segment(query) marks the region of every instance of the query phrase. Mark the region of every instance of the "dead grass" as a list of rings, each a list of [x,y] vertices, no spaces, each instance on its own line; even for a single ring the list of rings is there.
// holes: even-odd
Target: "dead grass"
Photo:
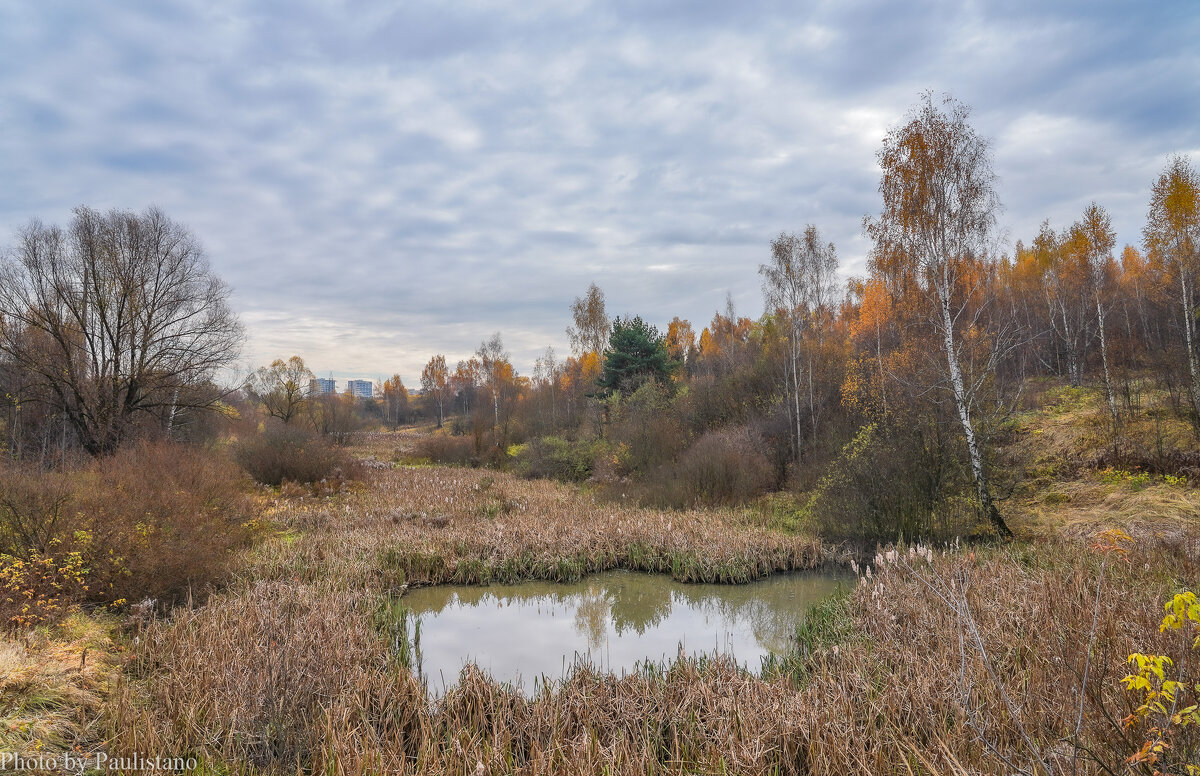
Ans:
[[[1098,588],[1101,558],[1077,545],[1059,542],[1033,547],[933,555],[933,563],[878,564],[853,599],[854,619],[868,638],[839,657],[837,670],[817,672],[807,689],[817,713],[808,730],[819,731],[814,743],[820,751],[840,753],[813,764],[812,772],[902,773],[909,767],[932,773],[1064,773],[1131,772],[1122,761],[1138,748],[1137,731],[1123,729],[1119,722],[1132,708],[1118,681],[1126,672],[1125,658],[1133,651],[1169,653],[1186,659],[1175,642],[1159,633],[1163,599],[1182,586],[1193,584],[1199,571],[1196,555],[1139,547],[1125,560],[1111,559],[1104,584]],[[957,597],[968,605],[980,639],[975,645],[961,616],[941,596]],[[1081,708],[1084,719],[1076,740],[1076,719]]]
[[[256,553],[246,573],[251,578],[316,580],[342,579],[352,586],[383,587],[451,582],[472,584],[529,579],[574,580],[590,573],[616,568],[668,573],[682,581],[742,582],[779,571],[812,568],[825,558],[820,544],[812,539],[748,525],[736,511],[664,511],[602,501],[550,481],[525,481],[507,474],[459,468],[407,467],[376,472],[372,484],[337,501],[311,502],[280,512],[275,518],[300,534],[293,542],[268,544]]]
[[[28,631],[18,637],[8,637],[0,641],[0,752],[31,754],[41,751],[61,752],[79,748],[87,751],[101,742],[102,734],[95,726],[105,696],[115,679],[117,671],[116,646],[112,636],[115,625],[114,617],[74,613],[57,625]]]
[[[347,440],[353,453],[361,458],[372,459],[396,463],[409,460],[416,456],[418,447],[432,435],[449,435],[449,428],[438,431],[433,423],[402,427],[393,431],[369,431],[357,432],[347,435]]]
[[[299,761],[324,772],[473,771],[478,763],[526,762],[573,770],[618,761],[637,769],[666,761],[753,769],[785,742],[796,721],[782,712],[794,693],[723,662],[683,662],[667,673],[621,679],[581,669],[561,691],[546,691],[540,699],[526,699],[470,671],[441,703],[430,704],[424,690],[388,650],[370,616],[380,596],[405,584],[506,581],[524,578],[570,579],[614,567],[666,572],[684,580],[742,581],[777,571],[812,567],[824,557],[816,541],[748,524],[738,512],[669,512],[601,502],[563,485],[477,470],[425,467],[374,470],[368,486],[330,498],[279,499],[267,514],[282,530],[248,554],[239,582],[204,606],[152,625],[142,636],[129,675],[107,714],[115,753],[187,753],[222,768],[288,770]],[[770,730],[751,727],[736,708],[745,702],[781,712]]]
[[[1107,528],[1121,528],[1140,542],[1176,546],[1185,541],[1200,516],[1200,475],[1187,464],[1198,448],[1191,425],[1167,411],[1165,395],[1145,390],[1142,407],[1124,416],[1115,443],[1110,418],[1099,389],[1056,386],[1045,391],[1037,408],[1018,415],[1016,440],[1001,452],[1005,466],[1020,473],[1018,485],[1007,505],[1015,529],[1027,538],[1041,540],[1062,536],[1082,541]]]
[[[1133,651],[1170,653],[1193,674],[1200,668],[1158,630],[1164,599],[1200,579],[1200,533],[1189,513],[1195,489],[1082,470],[1083,476],[1053,473],[1023,494],[1025,532],[1036,542],[931,554],[931,561],[877,564],[869,580],[826,613],[838,626],[800,636],[795,653],[761,677],[724,661],[686,658],[621,679],[580,666],[567,680],[528,698],[468,667],[448,695],[433,701],[391,650],[372,618],[381,596],[412,584],[503,581],[529,577],[567,579],[611,567],[664,571],[683,579],[739,580],[818,563],[824,553],[814,541],[761,526],[737,511],[661,511],[600,501],[577,489],[480,470],[405,466],[373,469],[365,485],[330,497],[279,497],[267,512],[279,531],[246,554],[232,585],[197,608],[185,609],[140,631],[123,679],[101,712],[111,755],[197,756],[202,771],[223,773],[432,774],[694,774],[1058,774],[1139,773],[1124,763],[1146,732],[1119,724],[1133,703],[1119,685]],[[1087,547],[1095,528],[1123,520],[1144,536],[1128,557],[1107,563]],[[382,434],[354,452],[384,461],[394,440]],[[971,613],[972,636],[954,602],[959,594]],[[1179,751],[1196,753],[1200,740],[1178,738]],[[68,746],[72,735],[44,739]]]
[[[148,681],[125,682],[112,705],[113,751],[123,754],[172,751],[194,753],[206,761],[227,761],[250,767],[293,762],[311,749],[315,711],[344,694],[358,673],[386,668],[386,654],[363,601],[369,596],[293,583],[259,582],[216,599],[208,606],[180,612],[170,621],[154,623],[141,634],[128,674]]]
[[[1118,681],[1131,651],[1179,652],[1157,629],[1164,597],[1200,576],[1196,556],[1145,547],[1111,564],[1099,589],[1100,557],[1076,545],[1061,544],[932,555],[932,563],[882,564],[843,604],[849,625],[838,643],[794,655],[791,670],[761,678],[722,660],[685,659],[623,679],[579,667],[567,681],[527,698],[467,667],[447,696],[434,702],[371,628],[370,597],[342,588],[343,580],[258,582],[232,591],[147,632],[135,660],[137,679],[119,693],[110,716],[116,751],[195,756],[224,772],[314,772],[348,774],[521,773],[973,774],[1126,772],[1121,762],[1137,748],[1139,730],[1123,730],[1118,721],[1132,708]],[[972,609],[979,647],[964,639],[963,619],[928,583],[934,577],[957,586]],[[1082,693],[1083,723],[1075,734]],[[1176,746],[1200,744],[1180,738]]]

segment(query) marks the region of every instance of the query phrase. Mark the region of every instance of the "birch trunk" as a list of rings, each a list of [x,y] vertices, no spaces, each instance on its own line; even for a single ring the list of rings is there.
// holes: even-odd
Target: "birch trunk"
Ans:
[[[1200,415],[1200,364],[1198,364],[1195,349],[1195,325],[1191,301],[1192,294],[1187,275],[1187,271],[1181,261],[1179,267],[1181,290],[1181,297],[1185,338],[1185,343],[1191,380],[1191,398],[1194,411]]]
[[[1011,537],[1012,533],[1001,516],[992,499],[978,439],[971,418],[969,402],[954,341],[953,320],[950,309],[950,290],[944,286],[937,289],[942,315],[943,342],[954,401],[967,444],[970,462],[981,510],[1002,537]]]
[[[1115,434],[1118,417],[1115,395],[1113,390],[1108,358],[1104,310],[1097,290],[1096,297],[1096,307],[1098,320],[1100,344],[1107,400],[1113,420]]]
[[[792,371],[795,430],[796,459],[799,463],[802,449],[802,430],[800,408],[800,392],[798,380],[799,348],[797,334],[793,326],[790,346]]]

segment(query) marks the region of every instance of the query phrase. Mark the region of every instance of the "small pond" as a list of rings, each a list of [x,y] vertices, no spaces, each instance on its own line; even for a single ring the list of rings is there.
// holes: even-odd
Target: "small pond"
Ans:
[[[463,665],[470,660],[498,680],[513,683],[530,693],[538,683],[563,678],[577,659],[618,674],[633,670],[638,663],[670,661],[682,649],[689,655],[724,653],[754,671],[769,653],[785,654],[791,647],[807,606],[832,594],[840,584],[852,584],[851,578],[838,573],[808,572],[773,576],[743,585],[683,584],[663,575],[615,571],[590,576],[576,583],[531,582],[483,587],[439,586],[412,590],[395,603],[407,609],[406,630],[416,648],[411,661],[437,693],[454,684]]]

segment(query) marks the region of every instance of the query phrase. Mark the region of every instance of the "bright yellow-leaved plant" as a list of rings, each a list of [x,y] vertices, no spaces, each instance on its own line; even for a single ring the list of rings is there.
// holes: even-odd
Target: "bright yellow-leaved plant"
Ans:
[[[1146,725],[1147,739],[1141,748],[1127,760],[1129,764],[1144,764],[1155,768],[1155,773],[1162,773],[1156,767],[1167,755],[1172,746],[1172,739],[1179,730],[1191,726],[1200,727],[1200,682],[1194,684],[1184,680],[1183,671],[1174,671],[1175,664],[1169,656],[1135,653],[1129,656],[1129,663],[1137,669],[1122,680],[1128,690],[1138,693],[1144,702],[1125,720],[1128,726]],[[1188,591],[1174,596],[1165,606],[1167,612],[1160,627],[1160,631],[1177,630],[1184,639],[1193,634],[1190,650],[1200,650],[1200,602],[1195,593]],[[1200,776],[1200,765],[1184,764],[1188,776]]]

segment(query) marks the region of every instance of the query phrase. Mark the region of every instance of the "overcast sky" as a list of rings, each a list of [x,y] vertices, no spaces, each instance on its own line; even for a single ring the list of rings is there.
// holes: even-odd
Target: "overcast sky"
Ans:
[[[594,281],[607,293],[610,314],[639,314],[661,326],[679,314],[701,329],[730,292],[742,313],[757,317],[762,309],[757,270],[774,235],[814,223],[837,245],[844,275],[864,273],[867,248],[860,219],[878,208],[876,150],[925,89],[949,93],[974,107],[973,124],[992,141],[1008,245],[1033,236],[1043,218],[1065,227],[1094,199],[1111,211],[1120,243],[1138,243],[1151,184],[1173,151],[1200,155],[1200,3],[1113,3],[759,2],[744,0],[588,2],[584,0],[401,2],[84,2],[0,0],[0,241],[33,217],[64,224],[75,205],[140,209],[153,203],[197,232],[248,330],[245,365],[299,353],[318,374],[377,379],[398,371],[410,386],[431,354],[442,351],[453,364],[499,330],[522,372],[547,344],[565,354],[570,301]]]

